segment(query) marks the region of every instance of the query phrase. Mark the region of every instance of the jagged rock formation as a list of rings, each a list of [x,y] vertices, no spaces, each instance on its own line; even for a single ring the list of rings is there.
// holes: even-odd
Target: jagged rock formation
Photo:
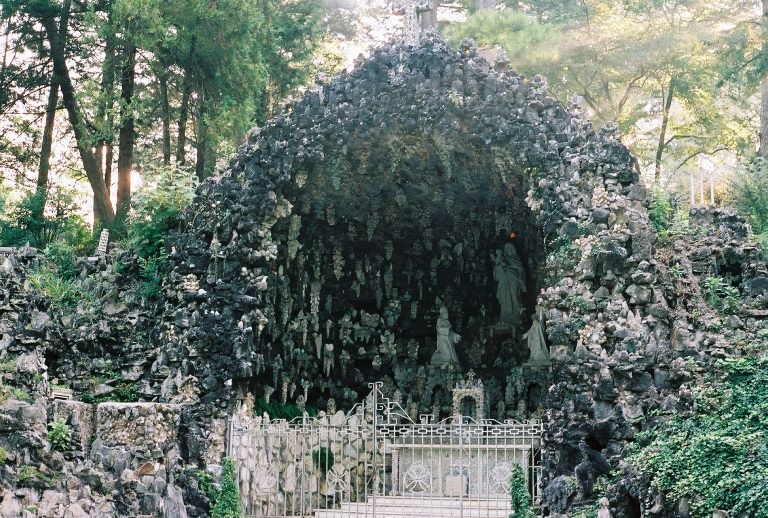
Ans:
[[[331,397],[343,403],[352,402],[365,382],[378,377],[410,407],[441,413],[441,390],[448,392],[459,377],[456,371],[429,365],[438,306],[444,302],[462,339],[456,349],[462,362],[473,363],[488,382],[490,415],[525,417],[548,406],[546,468],[551,477],[572,472],[583,461],[579,446],[590,434],[571,420],[573,404],[593,391],[574,358],[598,362],[609,376],[612,370],[603,356],[616,355],[615,367],[633,381],[632,389],[644,393],[650,386],[632,378],[633,358],[621,343],[653,336],[642,323],[644,307],[653,303],[653,244],[655,237],[645,209],[646,192],[637,182],[634,161],[611,127],[595,132],[574,106],[567,110],[547,95],[545,82],[538,77],[528,82],[502,66],[493,70],[469,45],[454,51],[433,40],[409,54],[398,48],[382,48],[350,75],[339,77],[310,93],[262,129],[253,132],[228,169],[203,187],[173,246],[175,304],[169,305],[166,349],[153,368],[169,369],[167,381],[194,377],[201,383],[202,402],[227,400],[233,389],[290,401],[302,394],[312,403]],[[499,328],[491,254],[512,241],[525,266],[527,320],[514,328]],[[525,369],[527,349],[522,338],[536,303],[543,305],[556,382],[545,402],[535,390],[550,380],[548,370]],[[632,436],[610,427],[600,439],[620,445]],[[630,309],[637,314],[630,325],[599,326],[590,313],[615,324],[629,317]],[[589,479],[578,487],[588,496]],[[630,390],[617,379],[618,393]],[[617,405],[606,402],[605,413]]]
[[[696,379],[690,358],[705,366],[721,356],[739,354],[740,344],[764,342],[768,276],[742,222],[730,212],[702,210],[691,214],[692,232],[660,246],[647,214],[648,192],[638,181],[634,159],[619,141],[615,126],[595,131],[575,106],[564,107],[548,96],[543,78],[526,81],[500,63],[493,69],[469,44],[455,50],[429,40],[417,49],[381,48],[349,74],[323,83],[261,129],[254,130],[227,169],[203,185],[171,241],[172,269],[159,305],[149,308],[127,296],[113,262],[86,266],[83,283],[102,278],[105,303],[74,314],[56,312],[24,282],[23,267],[2,277],[4,301],[0,360],[11,357],[21,365],[46,365],[50,377],[66,383],[78,393],[126,389],[105,373],[114,373],[143,401],[180,404],[177,436],[162,447],[133,450],[135,435],[113,445],[115,426],[102,425],[99,441],[62,459],[51,454],[44,435],[46,422],[58,410],[46,402],[47,378],[34,379],[35,367],[14,372],[12,382],[37,398],[23,407],[11,396],[0,409],[0,444],[21,452],[0,468],[6,506],[65,497],[19,492],[18,469],[25,462],[61,468],[69,477],[55,488],[83,491],[80,507],[101,508],[108,493],[111,502],[103,513],[143,513],[150,504],[200,517],[207,508],[192,471],[219,463],[224,451],[226,419],[242,396],[320,406],[332,399],[343,408],[362,397],[368,381],[378,380],[411,411],[446,415],[451,389],[471,367],[486,381],[486,414],[497,418],[542,416],[546,426],[543,457],[546,511],[556,516],[595,498],[594,484],[601,475],[621,467],[622,451],[646,425],[689,404],[689,386]],[[627,472],[608,489],[613,516],[671,515],[673,508]],[[511,242],[520,261],[520,316],[501,321],[496,254]],[[445,307],[450,330],[462,336],[455,347],[459,362],[433,362],[439,313]],[[538,307],[552,364],[529,362],[525,336]],[[751,306],[701,290],[707,277],[717,278],[749,298]],[[61,412],[80,431],[88,427],[77,412]]]

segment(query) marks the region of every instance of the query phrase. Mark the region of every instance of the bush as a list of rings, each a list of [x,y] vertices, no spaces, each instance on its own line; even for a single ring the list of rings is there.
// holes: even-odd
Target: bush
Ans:
[[[734,206],[746,217],[756,234],[764,236],[768,234],[768,160],[762,157],[757,157],[745,168],[735,174],[730,184],[731,194]]]
[[[211,518],[240,518],[242,515],[240,507],[240,497],[236,477],[235,467],[231,458],[228,457],[223,460],[220,489],[216,492],[215,503],[212,507],[211,514]]]
[[[60,478],[61,474],[54,473],[50,475],[47,475],[35,466],[26,465],[19,468],[16,478],[18,483],[23,486],[32,485],[37,481],[48,487],[53,486]]]
[[[31,286],[41,292],[44,296],[50,300],[52,307],[57,308],[74,307],[83,296],[83,293],[75,280],[63,278],[49,268],[42,266],[28,273],[28,279]]]
[[[673,212],[671,197],[661,186],[655,185],[652,190],[652,194],[649,206],[649,219],[658,233],[667,234],[672,222]]]
[[[69,243],[61,240],[51,241],[45,250],[45,255],[56,265],[58,276],[65,280],[72,280],[76,278],[78,273],[76,266],[77,260],[77,255],[75,247]]]
[[[509,518],[534,518],[535,514],[533,511],[531,497],[528,491],[525,473],[522,467],[517,464],[513,467],[510,480],[511,513]]]
[[[675,415],[670,421],[639,435],[636,443],[630,451],[629,462],[641,475],[651,481],[651,486],[666,495],[666,501],[672,504],[685,497],[689,500],[692,518],[710,518],[714,509],[726,509],[733,516],[768,516],[768,395],[768,358],[747,358],[723,361],[719,366],[719,372],[713,372],[694,388],[694,407],[687,415]]]
[[[169,231],[178,224],[182,212],[189,204],[193,198],[196,185],[196,176],[187,171],[174,169],[162,169],[158,171],[144,171],[149,177],[154,176],[155,180],[150,182],[144,187],[136,192],[132,198],[132,211],[127,223],[127,232],[128,242],[131,247],[141,258],[146,259],[159,256],[165,245],[165,240]]]
[[[725,314],[734,314],[738,309],[740,302],[740,294],[738,289],[727,283],[723,278],[715,276],[709,276],[704,279],[703,285],[705,296],[708,302],[712,307]]]
[[[8,452],[6,448],[2,447],[0,447],[0,464],[4,464],[7,460],[8,456]]]
[[[66,423],[64,418],[58,418],[48,424],[48,439],[51,444],[52,449],[55,451],[65,451],[69,448],[71,437],[71,428]]]
[[[29,403],[33,403],[34,399],[31,394],[27,391],[23,389],[15,387],[11,387],[7,385],[0,384],[0,402],[6,401],[8,399],[15,399]]]
[[[155,299],[160,294],[162,285],[162,279],[164,275],[168,270],[169,264],[168,256],[165,250],[161,249],[157,255],[146,258],[142,257],[138,257],[139,272],[140,280],[139,284],[138,295],[144,298],[151,299]]]
[[[6,217],[0,220],[0,241],[6,246],[20,246],[28,243],[39,248],[45,248],[47,244],[60,237],[74,242],[76,246],[83,246],[83,241],[87,242],[89,233],[85,224],[79,214],[79,205],[75,199],[74,191],[59,189],[50,189],[47,194],[41,191],[28,191],[19,202],[7,208]]]

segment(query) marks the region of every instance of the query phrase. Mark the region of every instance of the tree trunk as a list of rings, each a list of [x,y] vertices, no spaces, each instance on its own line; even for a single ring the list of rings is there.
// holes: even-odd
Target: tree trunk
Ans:
[[[758,154],[762,157],[768,157],[768,72],[763,77],[761,85],[761,101],[760,118],[759,145]],[[768,20],[768,0],[762,0],[762,11],[764,20]],[[763,52],[768,51],[768,42],[763,42]]]
[[[656,183],[660,182],[661,174],[661,164],[664,151],[667,144],[666,137],[670,111],[674,95],[675,87],[674,78],[671,78],[665,95],[665,91],[662,86],[663,109],[662,118],[662,125],[660,131],[658,143],[655,158],[655,163],[654,178]]]
[[[111,194],[112,178],[112,167],[114,159],[114,146],[110,143],[108,143],[104,146],[105,150],[104,170],[103,172],[104,180],[107,190],[107,192]]]
[[[202,89],[199,93],[198,104],[196,150],[196,159],[195,170],[198,180],[202,182],[206,175],[206,161],[208,136],[207,123],[207,116],[205,106],[205,99]]]
[[[166,70],[161,70],[158,75],[160,92],[162,127],[162,139],[163,161],[164,166],[169,166],[171,157],[170,119],[170,108],[168,94],[168,84]]]
[[[104,61],[102,67],[102,78],[96,118],[96,123],[99,133],[96,155],[99,166],[107,188],[107,192],[111,194],[111,171],[113,155],[112,147],[114,127],[114,116],[112,100],[115,76],[115,54],[116,50],[115,33],[112,23],[112,13],[111,8],[108,14],[108,27],[105,39],[105,48]]]
[[[186,161],[185,146],[186,148],[186,129],[188,118],[190,96],[191,94],[191,81],[189,72],[185,71],[184,76],[182,96],[178,124],[178,133],[176,155],[176,162],[180,165],[184,165]]]
[[[45,199],[47,191],[49,179],[50,161],[55,120],[56,109],[58,102],[58,92],[59,88],[55,74],[52,74],[46,111],[40,158],[37,181],[37,186],[38,192],[42,192]]]
[[[47,103],[37,182],[37,192],[42,194],[43,199],[40,205],[40,212],[37,216],[42,217],[47,197],[53,136],[55,125],[55,118],[58,101],[59,86],[57,76],[54,70],[51,75],[49,94]],[[63,3],[58,29],[57,38],[63,52],[66,48],[71,1],[67,0]]]
[[[121,79],[121,121],[118,139],[118,157],[117,172],[118,176],[117,197],[117,216],[120,221],[124,220],[127,215],[130,206],[131,178],[135,137],[135,123],[134,110],[132,103],[135,87],[136,46],[128,42],[124,51]]]
[[[90,150],[91,136],[86,133],[86,126],[71,78],[66,60],[65,49],[57,36],[57,28],[52,17],[43,17],[40,21],[44,28],[51,50],[51,56],[57,81],[61,90],[63,104],[67,112],[83,167],[94,194],[94,217],[96,224],[108,229],[113,225],[115,216],[103,178],[95,154]],[[63,12],[67,12],[71,4],[71,0],[64,0]]]

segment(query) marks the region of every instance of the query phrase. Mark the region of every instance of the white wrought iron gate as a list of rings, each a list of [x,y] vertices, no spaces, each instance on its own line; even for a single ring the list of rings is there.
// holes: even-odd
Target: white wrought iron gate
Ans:
[[[384,397],[377,382],[366,400],[347,414],[305,416],[290,422],[262,417],[232,416],[227,453],[236,461],[243,508],[248,516],[260,517],[373,518],[417,517],[506,518],[509,514],[510,477],[516,465],[521,467],[534,503],[539,502],[541,425],[537,420],[531,422],[480,420],[457,416],[436,423],[424,415],[418,423],[412,421],[398,403]]]

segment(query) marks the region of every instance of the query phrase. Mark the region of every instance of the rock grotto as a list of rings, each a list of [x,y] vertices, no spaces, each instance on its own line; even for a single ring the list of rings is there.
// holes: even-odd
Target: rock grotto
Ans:
[[[2,376],[35,395],[29,403],[10,398],[0,406],[0,443],[13,454],[0,468],[2,516],[60,516],[55,509],[76,505],[81,512],[65,516],[205,516],[209,509],[194,474],[200,468],[215,471],[225,453],[227,418],[246,397],[324,409],[331,403],[346,410],[367,395],[369,381],[377,381],[414,416],[429,414],[440,420],[452,414],[451,389],[472,372],[485,383],[484,408],[461,408],[495,419],[543,419],[543,511],[562,516],[581,502],[595,500],[594,485],[599,476],[622,467],[622,449],[654,419],[690,404],[691,358],[705,364],[735,353],[728,344],[764,336],[763,313],[754,309],[724,321],[704,303],[696,279],[708,273],[728,273],[742,292],[758,300],[768,289],[766,270],[739,217],[727,211],[700,209],[690,220],[705,232],[662,246],[648,216],[648,191],[639,181],[635,159],[621,143],[615,125],[595,131],[575,102],[565,107],[549,96],[544,78],[522,79],[502,60],[491,66],[469,43],[454,50],[438,40],[426,40],[419,48],[381,47],[349,73],[323,81],[262,128],[254,129],[228,166],[203,184],[168,245],[172,268],[158,305],[150,307],[122,295],[135,270],[129,253],[115,250],[96,262],[82,261],[83,278],[95,284],[105,302],[91,315],[58,313],[25,279],[26,270],[45,259],[26,249],[4,260],[1,357],[25,366]],[[673,516],[677,509],[626,472],[607,491],[613,517]],[[97,384],[98,395],[131,388],[143,405],[131,410],[83,402],[83,380],[114,371],[115,377]],[[82,436],[74,450],[61,456],[46,446],[46,422],[63,415]],[[48,395],[54,380],[73,389],[79,402],[53,402]],[[18,483],[23,464],[41,466],[31,484]],[[149,428],[157,444],[141,440]]]

